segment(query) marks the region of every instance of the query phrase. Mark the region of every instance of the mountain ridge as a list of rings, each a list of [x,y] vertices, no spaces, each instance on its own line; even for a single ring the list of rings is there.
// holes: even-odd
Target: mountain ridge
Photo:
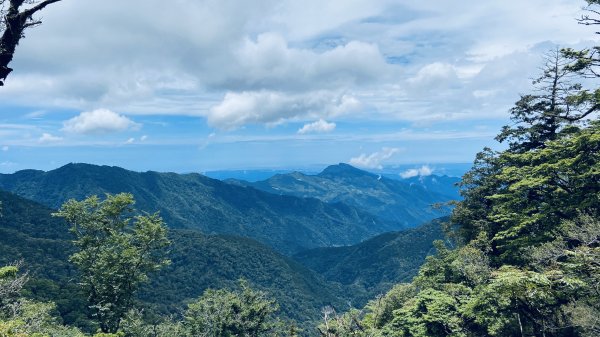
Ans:
[[[432,206],[460,198],[454,185],[458,178],[439,177],[440,181],[434,183],[433,177],[423,178],[424,184],[414,179],[405,181],[393,179],[356,168],[348,164],[341,163],[329,166],[320,173],[315,175],[310,175],[299,172],[295,172],[284,174],[277,174],[268,179],[256,182],[250,182],[232,179],[224,180],[230,184],[254,188],[277,195],[288,195],[305,198],[316,198],[324,202],[332,204],[340,202],[366,211],[378,217],[403,224],[406,227],[414,227],[448,214],[448,209],[437,209]]]
[[[196,173],[181,174],[150,171],[144,172],[135,172],[113,166],[100,166],[88,164],[69,164],[51,171],[26,170],[10,174],[0,174],[0,188],[56,209],[69,198],[82,199],[91,195],[102,196],[106,193],[130,192],[135,196],[137,209],[148,212],[159,211],[169,227],[201,230],[207,234],[233,234],[250,237],[269,245],[288,255],[310,248],[352,244],[386,231],[403,229],[402,224],[380,218],[353,206],[341,203],[326,203],[314,198],[301,198],[293,196],[271,194],[251,187],[237,186],[206,177]]]

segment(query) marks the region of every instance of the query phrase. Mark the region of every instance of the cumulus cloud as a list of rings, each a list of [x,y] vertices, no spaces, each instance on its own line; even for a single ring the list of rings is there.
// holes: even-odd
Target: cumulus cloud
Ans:
[[[539,44],[550,40],[565,47],[594,36],[594,29],[573,23],[583,5],[571,0],[511,0],[492,2],[475,1],[342,0],[320,1],[266,0],[174,1],[165,6],[163,0],[105,0],[100,2],[71,1],[59,3],[44,9],[44,29],[32,30],[19,46],[19,57],[14,60],[14,70],[0,94],[3,106],[30,106],[33,101],[49,112],[39,118],[50,121],[54,110],[67,108],[88,111],[99,106],[135,114],[207,116],[212,126],[234,128],[250,123],[274,123],[290,119],[329,118],[327,112],[302,114],[305,107],[288,106],[292,110],[267,108],[265,117],[251,102],[275,92],[293,103],[294,97],[309,97],[313,92],[342,90],[361,101],[363,109],[352,110],[358,116],[380,121],[441,121],[465,119],[505,119],[508,106],[516,100],[518,92],[526,92],[539,62]],[[531,55],[538,56],[532,64]]]
[[[130,129],[139,129],[140,125],[126,117],[110,110],[104,109],[99,109],[91,111],[83,112],[79,115],[63,122],[63,131],[80,134],[103,134],[124,131]]]
[[[393,148],[385,147],[380,151],[375,152],[368,155],[363,153],[357,157],[350,158],[350,164],[358,167],[374,169],[383,169],[383,162],[389,159],[401,150],[398,148]]]
[[[318,133],[324,133],[333,131],[336,127],[336,124],[332,122],[328,122],[322,119],[318,119],[320,120],[310,123],[306,124],[296,132],[299,134]]]
[[[43,133],[38,140],[41,143],[51,143],[58,142],[63,140],[63,138],[58,136],[55,136],[49,133]]]
[[[455,68],[451,65],[447,63],[436,62],[431,64],[426,65],[420,69],[414,77],[408,79],[408,83],[413,86],[426,87],[430,89],[452,85],[458,81],[458,77]]]
[[[424,165],[419,168],[417,168],[409,169],[399,174],[401,177],[405,179],[420,176],[420,177],[432,175],[431,174],[435,171],[427,165]]]
[[[361,104],[356,98],[343,94],[336,94],[324,91],[297,95],[271,91],[262,91],[258,92],[227,93],[222,102],[210,109],[207,117],[210,125],[218,128],[231,130],[247,124],[258,124],[262,123],[274,125],[292,119],[300,117],[323,116],[338,116],[358,108]]]
[[[352,86],[359,83],[363,85],[379,81],[388,76],[391,67],[387,64],[377,45],[358,41],[351,41],[347,43],[322,52],[317,52],[313,50],[289,47],[283,36],[273,33],[265,33],[258,36],[256,40],[246,39],[240,48],[234,51],[235,59],[234,65],[226,69],[220,74],[221,78],[215,78],[215,84],[219,86],[240,91],[257,90],[314,90],[324,88],[336,88]]]

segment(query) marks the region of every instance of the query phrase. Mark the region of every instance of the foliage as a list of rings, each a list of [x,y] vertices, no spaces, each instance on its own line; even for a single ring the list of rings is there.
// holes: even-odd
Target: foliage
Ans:
[[[19,274],[19,269],[20,263],[3,267],[0,268],[0,336],[7,337],[35,336],[39,337],[50,336],[79,337],[84,335],[77,329],[63,326],[56,314],[56,304],[49,302],[36,302],[22,298],[20,295],[24,285],[28,278],[27,273]]]
[[[356,303],[355,298],[364,294],[339,285],[326,282],[314,272],[294,261],[251,239],[231,236],[207,235],[195,231],[170,229],[168,234],[171,244],[168,255],[172,263],[151,276],[147,285],[139,289],[136,299],[144,310],[144,320],[155,325],[163,320],[159,317],[179,316],[191,299],[197,298],[208,288],[234,288],[238,278],[246,278],[259,290],[266,291],[276,299],[280,306],[279,314],[282,318],[295,320],[306,331],[313,331],[312,322],[318,320],[322,306],[332,305],[343,309],[347,308],[346,299]],[[77,326],[86,331],[95,331],[96,327],[87,317],[86,295],[75,282],[79,279],[78,273],[67,257],[75,252],[71,241],[73,237],[64,221],[50,215],[52,211],[41,205],[0,190],[0,199],[3,203],[3,215],[0,219],[0,263],[6,264],[15,259],[22,259],[28,270],[29,281],[25,286],[24,295],[36,301],[55,303],[65,324]],[[161,328],[168,329],[167,319]]]
[[[191,334],[195,336],[210,336],[219,337],[242,336],[253,337],[264,336],[274,331],[277,325],[273,315],[278,309],[278,305],[263,292],[251,289],[245,281],[240,281],[241,290],[234,292],[226,290],[215,290],[209,289],[197,300],[189,304],[185,316],[185,324]]]
[[[583,90],[581,84],[574,82],[576,74],[570,67],[570,60],[557,49],[549,52],[544,56],[545,63],[542,69],[542,74],[532,82],[535,86],[534,93],[526,95],[522,95],[520,99],[510,111],[512,126],[504,126],[496,139],[501,142],[508,141],[511,152],[521,153],[544,146],[547,141],[556,139],[564,132],[569,132],[571,126],[582,121],[584,110],[589,109],[587,99],[582,99],[582,95],[587,95],[587,91]]]
[[[134,294],[141,283],[147,281],[149,273],[158,270],[169,262],[166,258],[166,248],[169,244],[166,235],[166,229],[157,213],[132,217],[127,214],[134,202],[132,194],[118,194],[116,195],[107,195],[105,200],[100,201],[99,197],[93,196],[82,201],[68,200],[55,215],[64,218],[71,224],[71,231],[76,237],[74,244],[78,250],[69,258],[81,270],[81,284],[87,294],[93,317],[98,320],[102,332],[116,332],[124,315],[133,305]]]
[[[328,283],[311,270],[292,260],[274,251],[269,247],[247,238],[216,235],[205,235],[194,231],[170,230],[169,237],[172,244],[169,256],[172,263],[159,272],[152,278],[147,288],[140,291],[139,298],[149,306],[147,312],[152,311],[161,315],[176,314],[181,311],[183,304],[200,296],[206,289],[235,288],[239,278],[247,279],[257,290],[266,291],[276,299],[280,307],[280,316],[298,321],[303,328],[310,326],[310,322],[318,320],[321,307],[328,305],[333,305],[345,308],[343,298],[353,298],[356,294],[334,284]]]

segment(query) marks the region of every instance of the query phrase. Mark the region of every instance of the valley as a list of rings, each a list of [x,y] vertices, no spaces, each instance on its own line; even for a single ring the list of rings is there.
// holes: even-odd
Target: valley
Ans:
[[[139,293],[138,300],[147,311],[159,315],[177,314],[191,300],[210,288],[235,288],[239,279],[246,279],[256,288],[267,292],[278,301],[282,315],[307,327],[319,318],[323,307],[330,306],[344,310],[365,304],[372,296],[387,291],[394,283],[408,281],[414,276],[427,255],[433,253],[432,241],[443,238],[439,221],[416,227],[411,213],[428,219],[434,216],[433,212],[413,212],[428,202],[445,202],[449,197],[414,184],[390,180],[343,164],[332,166],[315,177],[294,173],[289,178],[299,177],[310,182],[310,187],[289,184],[284,193],[273,193],[287,177],[278,174],[269,179],[271,190],[265,188],[266,182],[252,184],[242,181],[219,181],[199,175],[149,172],[139,173],[113,167],[82,164],[71,164],[49,172],[29,170],[0,176],[0,194],[3,216],[0,220],[0,263],[5,265],[20,259],[32,277],[27,289],[36,300],[53,300],[66,323],[86,326],[84,295],[68,296],[68,292],[77,294],[76,271],[67,259],[73,250],[67,224],[51,215],[59,206],[70,198],[79,199],[95,194],[130,192],[136,197],[136,207],[140,211],[160,210],[168,226],[171,245],[168,266],[151,278],[148,285]],[[401,224],[386,216],[374,204],[381,205],[396,217],[407,216]]]

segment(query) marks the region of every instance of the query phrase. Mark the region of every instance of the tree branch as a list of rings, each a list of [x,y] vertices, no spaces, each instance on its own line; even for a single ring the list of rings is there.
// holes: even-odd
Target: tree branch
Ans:
[[[23,11],[21,15],[25,15],[24,16],[29,18],[30,17],[38,11],[53,3],[55,3],[63,0],[46,0],[41,3],[31,8],[24,11]]]

